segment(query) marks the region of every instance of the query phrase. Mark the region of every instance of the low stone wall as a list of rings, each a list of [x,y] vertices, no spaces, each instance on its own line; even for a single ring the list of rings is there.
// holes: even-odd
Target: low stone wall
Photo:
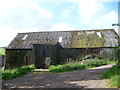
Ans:
[[[5,68],[11,68],[20,67],[24,65],[28,65],[33,64],[32,55],[32,50],[8,50],[10,49],[6,50],[6,59]]]

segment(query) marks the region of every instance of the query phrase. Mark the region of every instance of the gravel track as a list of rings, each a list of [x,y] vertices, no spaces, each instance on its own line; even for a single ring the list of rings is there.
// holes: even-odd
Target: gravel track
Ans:
[[[2,83],[3,89],[12,88],[108,88],[105,86],[105,82],[99,78],[101,75],[114,65],[115,64],[109,64],[111,65],[107,65],[94,68],[82,70],[72,71],[72,72],[56,73],[44,72],[32,73],[34,72],[30,73],[29,73],[21,77],[16,78],[11,80],[3,80],[3,85]]]

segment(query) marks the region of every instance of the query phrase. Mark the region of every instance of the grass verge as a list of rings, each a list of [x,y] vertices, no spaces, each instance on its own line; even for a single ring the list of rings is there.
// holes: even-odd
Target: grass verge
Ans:
[[[52,65],[48,70],[51,72],[66,72],[75,70],[79,70],[91,68],[95,67],[109,64],[114,63],[117,61],[106,60],[96,59],[91,59],[83,61],[69,62],[65,64],[56,66]]]
[[[99,78],[104,79],[107,81],[108,85],[106,86],[113,87],[119,87],[120,89],[120,63],[119,63],[115,65],[101,76],[101,77]]]
[[[1,70],[2,76],[0,77],[4,80],[12,79],[23,75],[29,72],[34,69],[35,69],[34,66],[35,65],[29,65],[27,66],[23,66],[19,68],[10,69],[4,70],[6,71]]]

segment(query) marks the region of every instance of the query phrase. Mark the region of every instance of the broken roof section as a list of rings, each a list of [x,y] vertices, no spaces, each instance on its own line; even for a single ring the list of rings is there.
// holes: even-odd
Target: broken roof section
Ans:
[[[117,40],[118,35],[117,34],[114,30],[115,29],[103,29],[101,30],[87,30],[71,31],[60,31],[44,32],[38,32],[22,33],[18,33],[18,34],[11,42],[8,46],[7,48],[10,49],[32,49],[33,45],[33,44],[44,43],[44,45],[47,41],[47,44],[52,43],[57,43],[59,41],[60,45],[64,48],[86,48],[103,47],[114,47],[118,46],[118,38]]]

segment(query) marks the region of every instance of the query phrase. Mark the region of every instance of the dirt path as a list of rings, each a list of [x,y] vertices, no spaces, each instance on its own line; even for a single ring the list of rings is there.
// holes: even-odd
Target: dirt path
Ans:
[[[24,76],[16,78],[17,79],[8,80],[4,80],[3,83],[3,88],[108,88],[106,87],[105,86],[105,82],[102,82],[104,81],[99,79],[99,78],[101,75],[103,73],[108,70],[108,69],[112,67],[113,64],[109,64],[111,65],[107,65],[103,66],[90,69],[83,70],[79,70],[71,72],[59,73],[52,73],[46,72],[40,73],[42,72],[36,73],[30,73]]]

